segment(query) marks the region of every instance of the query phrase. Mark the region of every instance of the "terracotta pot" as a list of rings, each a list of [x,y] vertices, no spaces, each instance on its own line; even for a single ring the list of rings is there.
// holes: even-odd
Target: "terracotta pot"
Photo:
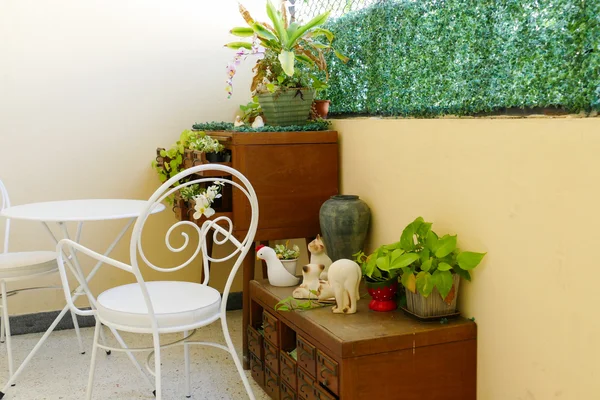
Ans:
[[[321,118],[326,119],[328,114],[330,104],[330,100],[315,100],[314,103],[316,113],[321,117]]]
[[[369,304],[369,309],[380,312],[394,311],[397,307],[396,296],[398,289],[398,282],[397,278],[392,278],[383,282],[372,282],[366,281],[366,286],[369,294],[371,295],[372,299]]]

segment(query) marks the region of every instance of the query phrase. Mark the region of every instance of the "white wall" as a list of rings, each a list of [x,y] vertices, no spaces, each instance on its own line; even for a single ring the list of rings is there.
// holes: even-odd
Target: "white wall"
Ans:
[[[225,66],[234,54],[222,45],[234,39],[228,32],[230,28],[243,23],[235,1],[75,0],[1,0],[0,5],[0,176],[9,190],[13,204],[70,198],[147,198],[160,183],[150,167],[157,146],[170,146],[182,131],[197,121],[232,120],[239,104],[249,101],[250,59],[237,77],[234,96],[228,101],[225,89]],[[39,224],[15,221],[11,250],[52,249],[53,245]],[[16,314],[63,308],[64,300],[61,293],[40,292],[30,295],[21,295],[11,302],[11,314]],[[106,247],[119,228],[119,223],[97,223],[86,227],[83,243],[99,250]],[[124,281],[124,275],[107,269],[99,277],[94,287],[99,289]],[[170,261],[160,237],[156,237],[156,257],[164,261]],[[244,2],[253,13],[261,14],[264,1],[253,0]],[[157,218],[156,226],[162,229],[174,221],[170,212]],[[196,280],[200,274],[197,270],[191,269],[174,277]],[[120,260],[127,258],[126,241],[114,252]]]

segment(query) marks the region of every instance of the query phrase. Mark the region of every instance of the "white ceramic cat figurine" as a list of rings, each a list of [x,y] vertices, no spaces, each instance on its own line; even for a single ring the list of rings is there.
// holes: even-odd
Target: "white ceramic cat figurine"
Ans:
[[[294,290],[292,296],[297,299],[311,299],[326,300],[334,298],[334,292],[328,281],[318,279],[324,269],[324,265],[312,264],[312,263],[302,267],[303,282],[299,287]]]
[[[332,263],[331,258],[327,254],[325,246],[319,233],[316,238],[308,244],[308,248],[311,254],[310,259],[310,264],[320,264],[324,266],[324,269],[319,278],[323,280],[328,280],[328,270]]]
[[[360,266],[354,261],[346,259],[340,259],[331,264],[328,274],[329,279],[329,283],[333,290],[336,302],[336,306],[332,308],[333,313],[340,313],[351,314],[356,313],[357,307],[357,302],[360,297],[359,292],[359,286],[362,276],[362,272]]]

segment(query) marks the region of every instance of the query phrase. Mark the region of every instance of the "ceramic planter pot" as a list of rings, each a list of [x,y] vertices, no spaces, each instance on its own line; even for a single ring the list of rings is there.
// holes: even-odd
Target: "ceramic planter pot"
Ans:
[[[309,116],[315,93],[314,89],[308,88],[302,88],[298,89],[290,89],[274,93],[258,93],[258,101],[262,109],[264,115],[269,125],[279,126],[298,125],[303,125],[307,123]]]
[[[210,163],[223,162],[225,161],[225,154],[223,153],[206,153],[205,156],[207,161],[212,162]]]
[[[290,260],[281,260],[282,264],[284,265],[285,269],[293,275],[295,276],[296,274],[297,260],[299,259],[294,259]]]
[[[446,303],[442,298],[437,288],[434,288],[433,292],[426,298],[419,293],[413,293],[406,289],[407,303],[407,307],[408,311],[417,316],[422,318],[441,317],[447,316],[456,313],[456,305],[460,280],[460,276],[454,273],[453,278],[453,289],[455,294],[450,304]]]
[[[332,197],[321,206],[319,216],[321,232],[329,257],[334,261],[341,259],[352,259],[352,255],[364,249],[364,245],[369,225],[371,213],[368,205],[357,196],[353,195],[338,195]]]
[[[330,104],[330,100],[315,100],[314,103],[314,107],[316,112],[319,116],[321,118],[326,119],[328,114]]]
[[[379,312],[393,311],[397,308],[396,295],[398,291],[398,282],[397,278],[392,278],[383,282],[372,282],[366,281],[366,286],[369,294],[371,295],[372,299],[369,304],[369,309]]]

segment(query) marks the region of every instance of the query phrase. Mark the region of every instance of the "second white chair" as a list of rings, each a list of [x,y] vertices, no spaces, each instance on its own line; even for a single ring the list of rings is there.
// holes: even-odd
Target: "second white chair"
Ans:
[[[130,348],[126,351],[150,351],[146,368],[155,378],[156,398],[160,400],[162,396],[161,369],[161,348],[183,344],[186,379],[186,396],[191,397],[189,345],[196,344],[215,347],[227,351],[231,356],[250,399],[255,398],[248,380],[229,334],[226,317],[226,304],[233,280],[244,258],[253,244],[258,222],[258,204],[256,195],[250,181],[236,170],[222,165],[201,165],[183,171],[163,184],[149,200],[145,210],[138,219],[133,229],[130,245],[130,264],[126,264],[92,251],[70,240],[61,240],[57,246],[59,266],[66,298],[72,310],[80,315],[95,315],[97,320],[86,399],[91,400],[96,357],[98,348],[117,351],[125,351],[120,348],[111,348],[98,342],[101,323],[122,331],[152,335],[153,347],[136,349]],[[211,183],[216,181],[231,185],[241,193],[248,201],[251,213],[251,220],[245,237],[240,241],[232,235],[233,225],[229,218],[222,216],[207,220],[201,226],[189,221],[181,221],[174,224],[166,233],[165,242],[168,249],[173,252],[189,251],[193,254],[179,266],[171,268],[163,268],[155,265],[147,258],[142,246],[142,234],[145,223],[152,209],[177,191],[194,184]],[[95,303],[91,310],[81,310],[73,304],[67,274],[67,268],[63,262],[64,250],[76,250],[102,262],[133,274],[138,282],[113,288],[102,293],[95,299],[89,296],[91,302]],[[174,272],[191,264],[201,252],[205,279],[202,283],[174,281],[160,281],[146,282],[140,271],[139,258],[149,267],[160,272]],[[208,284],[210,276],[209,264],[235,260],[222,295]],[[188,339],[197,329],[210,324],[220,319],[226,344],[207,342],[193,342]],[[214,244],[221,245],[227,242],[233,244],[234,250],[227,256],[217,259],[207,253],[207,237],[213,235]],[[196,231],[198,238],[198,247],[187,249],[191,237],[185,232],[181,232],[184,243],[179,248],[171,245],[171,236],[174,231],[185,227]],[[197,178],[205,170],[222,171],[233,178]],[[183,333],[183,339],[167,344],[161,344],[160,334]],[[172,185],[185,178],[192,180],[173,188]],[[85,280],[76,275],[80,284],[86,286]],[[154,354],[154,367],[150,368],[149,361]]]

